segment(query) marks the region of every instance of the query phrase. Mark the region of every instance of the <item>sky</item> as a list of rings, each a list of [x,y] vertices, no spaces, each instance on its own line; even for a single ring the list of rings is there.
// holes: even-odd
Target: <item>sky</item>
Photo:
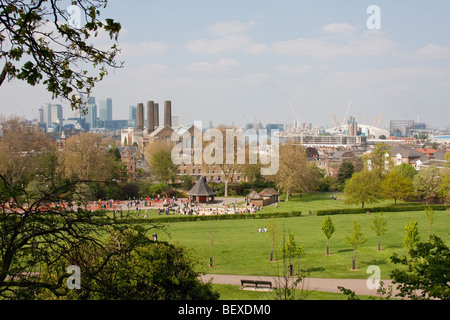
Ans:
[[[153,100],[163,108],[164,100],[172,100],[172,115],[178,116],[180,124],[188,125],[196,121],[207,123],[245,125],[258,119],[263,123],[290,123],[294,120],[329,127],[334,118],[341,120],[347,114],[366,124],[378,124],[387,129],[390,120],[418,120],[438,128],[450,128],[450,4],[449,0],[417,1],[343,0],[339,1],[237,0],[220,1],[210,0],[109,0],[107,8],[102,11],[101,19],[112,18],[122,24],[122,30],[117,41],[122,51],[117,60],[125,62],[123,68],[114,70],[100,83],[96,84],[92,94],[97,100],[108,97],[113,99],[113,119],[128,119],[128,106]],[[39,106],[52,101],[50,95],[43,86],[31,87],[16,79],[0,86],[0,115],[23,115],[30,119],[36,117]],[[379,20],[372,20],[374,13],[366,11],[371,4],[380,8]],[[96,40],[101,47],[111,43],[103,33]],[[64,116],[68,117],[73,113],[64,101],[53,101],[65,105]],[[379,22],[379,29],[370,29],[371,22]]]

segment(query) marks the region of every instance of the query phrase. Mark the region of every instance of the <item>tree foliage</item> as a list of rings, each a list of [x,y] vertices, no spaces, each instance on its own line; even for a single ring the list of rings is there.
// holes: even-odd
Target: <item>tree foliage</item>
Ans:
[[[353,163],[349,162],[344,162],[340,165],[339,169],[336,183],[337,183],[339,189],[342,190],[344,189],[345,183],[348,179],[350,179],[355,171],[355,169]]]
[[[388,145],[384,143],[377,143],[371,151],[363,156],[363,160],[365,168],[370,171],[374,172],[380,179],[393,167],[393,163],[390,159],[390,149]]]
[[[291,144],[285,144],[280,146],[279,153],[279,169],[277,173],[269,178],[272,181],[276,182],[277,186],[286,193],[286,201],[288,201],[291,194],[296,191],[305,192],[311,192],[320,184],[320,175],[318,170],[313,163],[309,163],[307,160],[306,151],[302,146]]]
[[[407,266],[407,270],[395,270],[391,272],[391,276],[400,291],[398,296],[410,299],[418,300],[435,299],[450,300],[450,251],[448,246],[437,236],[431,235],[430,240],[426,242],[419,242],[415,247],[410,249],[408,256],[399,256],[397,253],[390,258],[393,263]]]
[[[420,240],[420,237],[418,227],[418,222],[412,219],[409,219],[411,220],[407,222],[405,226],[405,232],[403,241],[405,245],[406,248],[410,250],[416,247]]]
[[[102,143],[102,135],[95,133],[87,132],[71,136],[67,139],[66,144],[61,154],[61,165],[63,172],[63,176],[68,179],[72,179],[96,181],[100,181],[105,182],[110,181],[113,177],[115,167],[114,166],[115,157]]]
[[[163,141],[156,141],[149,144],[145,152],[145,157],[150,167],[151,171],[158,180],[162,183],[168,183],[176,176],[178,166],[173,163],[171,154],[172,150],[172,145]]]
[[[345,195],[344,203],[349,204],[361,204],[363,209],[365,203],[377,203],[380,197],[379,185],[380,187],[380,179],[376,173],[366,170],[360,172],[354,173],[351,179],[347,180],[344,191]]]
[[[66,8],[62,8],[60,2],[56,0],[29,1],[1,0],[0,5],[0,59],[4,64],[0,77],[0,87],[6,78],[22,80],[33,86],[42,82],[54,98],[61,97],[70,101],[73,109],[81,108],[81,95],[89,96],[95,84],[103,79],[108,72],[108,68],[118,68],[123,65],[115,61],[119,49],[115,43],[105,50],[97,48],[93,39],[97,37],[99,33],[105,33],[116,43],[122,25],[110,18],[100,19],[100,9],[106,6],[108,0],[82,0],[72,1],[72,5],[76,6],[75,18],[80,21],[79,25],[70,22],[72,17]]]
[[[416,169],[414,169],[411,165],[404,163],[402,163],[399,165],[394,166],[392,170],[397,172],[401,174],[403,177],[408,178],[412,181],[417,174],[418,173]]]
[[[367,241],[367,238],[362,231],[361,225],[355,220],[354,219],[352,228],[349,234],[346,235],[344,239],[348,244],[352,245],[354,254],[353,253],[352,264],[352,270],[356,269],[356,264],[355,266],[357,255],[357,249],[363,244]]]
[[[381,212],[377,214],[376,214],[373,219],[371,228],[374,230],[378,238],[378,249],[376,250],[380,251],[381,249],[381,236],[385,233],[387,229],[386,224],[387,226],[387,222],[382,213]]]
[[[95,300],[215,300],[219,298],[218,292],[213,291],[209,283],[204,284],[198,278],[199,274],[194,269],[194,262],[183,247],[155,241],[148,238],[143,230],[126,230],[122,232],[111,230],[103,248],[89,247],[83,247],[74,254],[64,257],[58,262],[64,265],[70,264],[79,266],[82,272],[82,284],[81,289],[71,293],[65,288],[61,288],[58,296],[41,289],[41,294],[47,293],[47,299],[53,299],[68,296],[73,299]],[[101,271],[92,267],[102,265]],[[51,274],[55,274],[57,270],[52,270]],[[59,269],[58,265],[53,269]]]
[[[384,178],[381,183],[380,187],[384,197],[394,199],[394,204],[396,205],[398,199],[404,199],[409,197],[414,194],[414,189],[413,184],[411,179],[403,176],[402,174],[395,170],[391,170]]]
[[[334,232],[335,232],[335,227],[330,217],[328,216],[326,216],[323,221],[321,227],[322,231],[327,239],[327,244],[326,253],[327,255],[330,253],[329,250],[329,240]]]

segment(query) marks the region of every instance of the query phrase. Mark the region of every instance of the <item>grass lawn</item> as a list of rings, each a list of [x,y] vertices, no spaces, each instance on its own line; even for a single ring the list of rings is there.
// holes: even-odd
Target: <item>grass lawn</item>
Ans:
[[[213,284],[214,290],[220,293],[220,300],[275,300],[275,296],[273,292],[256,291],[248,290],[241,290],[237,285],[231,285]],[[303,300],[348,300],[347,296],[341,293],[322,292],[316,291],[302,291],[298,290],[295,297],[298,299],[300,298]],[[371,299],[367,296],[356,295],[360,300],[366,300]],[[380,298],[377,297],[371,297],[376,300]]]
[[[378,265],[381,269],[381,278],[389,278],[391,270],[401,268],[391,263],[390,258],[394,253],[407,254],[403,244],[404,226],[411,217],[418,221],[420,235],[422,240],[427,240],[428,224],[424,211],[414,211],[412,212],[385,212],[384,216],[388,222],[386,234],[382,236],[382,252],[377,251],[377,236],[371,228],[373,216],[364,214],[335,215],[331,217],[336,229],[330,241],[332,255],[326,256],[326,239],[321,230],[321,223],[325,217],[309,215],[292,218],[277,218],[280,234],[276,243],[275,258],[282,256],[279,248],[282,244],[283,234],[294,233],[297,244],[304,244],[304,252],[299,259],[299,269],[309,277],[329,278],[356,278],[365,279],[369,276],[366,272],[368,265]],[[198,270],[207,273],[271,276],[279,274],[281,263],[268,261],[270,246],[270,240],[267,233],[258,233],[256,229],[265,227],[269,221],[265,219],[233,220],[178,222],[166,223],[168,235],[160,232],[157,239],[181,244],[190,250],[198,262]],[[289,210],[318,210],[328,208],[350,207],[331,199],[331,194],[312,194],[281,203],[278,208],[264,208],[263,211],[280,209]],[[354,219],[361,224],[363,232],[369,240],[358,251],[358,271],[350,271],[353,250],[344,240],[345,235],[349,233]],[[432,232],[441,238],[446,243],[450,243],[450,211],[436,211]],[[212,251],[215,264],[214,268],[207,268]],[[384,200],[379,205],[392,205],[392,201]]]

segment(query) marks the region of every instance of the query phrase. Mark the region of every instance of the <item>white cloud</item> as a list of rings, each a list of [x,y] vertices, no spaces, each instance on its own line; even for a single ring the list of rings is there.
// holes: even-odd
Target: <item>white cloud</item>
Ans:
[[[348,33],[352,32],[356,30],[356,27],[346,23],[334,23],[330,24],[327,24],[320,29],[326,33]]]
[[[253,21],[243,22],[234,20],[232,21],[219,21],[207,27],[207,31],[211,35],[219,37],[210,39],[201,39],[192,41],[187,43],[186,48],[192,52],[204,54],[215,54],[227,52],[234,52],[239,51],[251,55],[256,55],[264,53],[268,50],[268,45],[261,43],[254,43],[248,36],[244,35],[244,32],[258,24]]]
[[[330,59],[344,57],[363,57],[379,55],[389,53],[396,49],[394,42],[386,38],[377,30],[377,32],[367,31],[358,36],[352,36],[339,40],[335,40],[316,38],[301,38],[276,42],[271,46],[271,51],[280,55],[300,55],[310,57],[316,59]]]
[[[423,47],[418,49],[415,56],[418,58],[425,59],[433,59],[446,58],[450,58],[450,47],[448,46],[442,46],[434,44],[427,44],[427,45]]]
[[[125,42],[119,44],[119,49],[121,49],[121,53],[120,56],[133,57],[152,55],[159,54],[163,54],[167,51],[167,47],[164,43],[160,42],[145,42],[135,43]]]
[[[226,58],[220,58],[217,62],[213,63],[209,62],[200,62],[192,63],[185,68],[189,71],[198,73],[209,74],[213,75],[214,74],[221,74],[225,73],[231,69],[231,68],[235,68],[241,66],[241,63],[234,59]]]
[[[223,37],[215,39],[203,39],[197,40],[190,42],[186,45],[187,49],[192,52],[204,54],[216,54],[220,53],[229,52],[242,51],[248,54],[259,54],[263,52],[267,49],[267,45],[253,43],[248,37],[241,35],[227,35]]]
[[[222,36],[236,34],[240,34],[256,25],[256,22],[253,21],[243,22],[235,20],[233,21],[220,21],[213,24],[207,27],[207,31],[212,35],[218,36]]]

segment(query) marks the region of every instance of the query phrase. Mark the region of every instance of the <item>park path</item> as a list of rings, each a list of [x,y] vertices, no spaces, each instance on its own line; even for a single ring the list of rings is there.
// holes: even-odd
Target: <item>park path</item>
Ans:
[[[320,278],[304,278],[302,282],[298,285],[299,289],[315,291],[342,293],[338,288],[338,285],[353,291],[356,295],[379,296],[376,289],[372,289],[368,288],[366,279],[342,279]],[[271,281],[274,288],[285,281],[283,277],[259,276],[235,275],[213,274],[206,274],[200,277],[203,282],[211,281],[214,284],[222,284],[241,285],[240,279],[253,280]],[[392,280],[381,280],[384,284],[384,288],[388,288],[388,286],[392,284]],[[393,289],[393,295],[399,292]]]

